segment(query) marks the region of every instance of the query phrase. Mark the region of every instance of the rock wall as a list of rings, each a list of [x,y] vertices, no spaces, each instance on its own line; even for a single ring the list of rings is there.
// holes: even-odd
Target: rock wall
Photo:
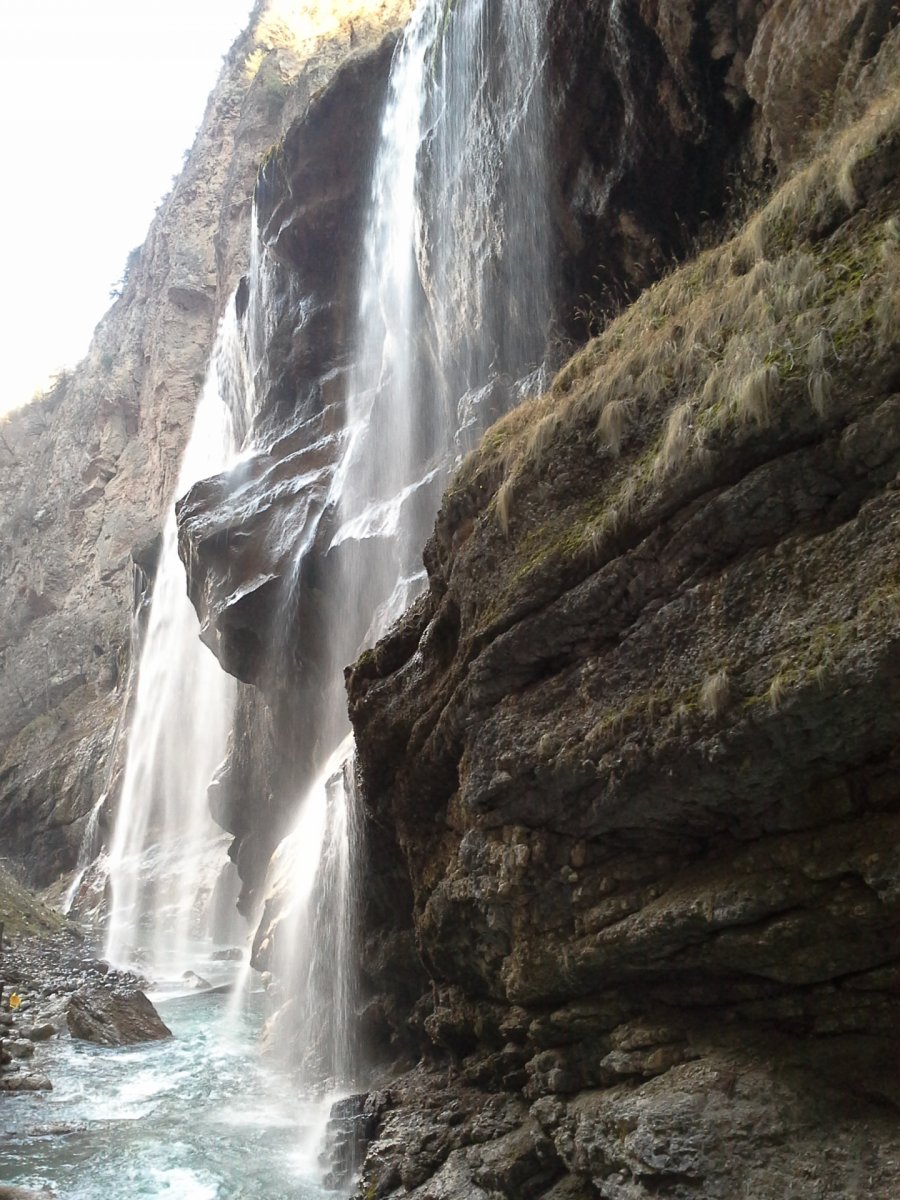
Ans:
[[[261,158],[345,59],[364,51],[400,20],[401,4],[298,5],[259,0],[248,25],[227,56],[183,171],[160,207],[145,243],[129,256],[121,294],[98,326],[85,361],[59,377],[51,392],[0,422],[0,711],[0,843],[5,854],[22,861],[32,882],[43,885],[73,866],[87,815],[104,790],[114,795],[116,775],[123,761],[124,739],[112,750],[132,661],[132,610],[152,580],[160,532],[220,316],[248,263],[252,195]]]
[[[217,810],[235,834],[248,907],[295,799],[296,779],[312,777],[317,746],[311,714],[326,672],[333,670],[328,646],[318,632],[335,556],[327,553],[335,526],[324,508],[339,445],[355,311],[355,287],[380,107],[392,49],[391,42],[345,65],[305,108],[264,164],[257,193],[260,233],[274,263],[268,298],[268,337],[260,377],[264,389],[252,456],[235,471],[197,485],[179,506],[181,549],[208,641],[230,672],[261,689],[266,703],[243,697],[241,727],[265,728],[272,747],[262,780],[249,741],[240,738],[216,794]],[[766,175],[768,158],[753,148],[766,142],[772,120],[746,93],[743,63],[753,44],[763,5],[750,5],[738,18],[728,6],[680,5],[677,14],[651,5],[633,8],[556,0],[548,5],[550,110],[553,156],[548,165],[559,266],[556,321],[559,356],[659,273],[714,211],[725,221],[730,183],[742,173],[756,183]],[[284,598],[296,546],[314,533],[314,545],[294,586],[303,621],[286,627]],[[227,536],[237,522],[242,526],[240,540]]]
[[[900,1019],[897,709],[900,420],[898,180],[900,125],[897,12],[884,5],[774,5],[744,11],[744,47],[727,71],[757,102],[746,124],[748,158],[769,147],[780,182],[743,225],[652,287],[561,369],[550,392],[516,410],[491,430],[448,489],[425,557],[430,588],[395,630],[353,667],[348,686],[372,847],[371,890],[381,897],[381,878],[406,875],[413,906],[404,914],[399,891],[367,907],[368,1024],[395,1070],[365,1104],[371,1143],[358,1197],[590,1198],[891,1195],[900,1183],[895,1045]],[[424,988],[411,1005],[382,951],[388,932],[412,929]],[[667,44],[688,35],[658,6],[655,27]],[[796,38],[816,18],[816,38]]]

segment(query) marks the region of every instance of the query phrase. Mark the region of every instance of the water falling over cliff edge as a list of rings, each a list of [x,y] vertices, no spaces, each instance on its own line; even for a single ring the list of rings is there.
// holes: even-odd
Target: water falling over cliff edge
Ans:
[[[271,696],[287,689],[315,704],[302,718],[294,782],[297,830],[276,854],[254,955],[283,981],[284,1012],[299,1020],[298,1055],[312,1065],[307,1079],[347,1082],[358,1069],[333,1049],[348,1046],[358,944],[332,930],[353,928],[353,913],[341,910],[355,894],[352,881],[337,883],[333,871],[355,872],[358,849],[349,844],[354,817],[341,811],[353,795],[346,783],[344,668],[366,642],[378,638],[423,586],[418,553],[452,466],[487,423],[523,395],[545,355],[552,314],[549,268],[553,237],[546,200],[543,6],[463,5],[449,17],[441,3],[420,3],[393,57],[377,148],[359,222],[361,270],[349,302],[354,332],[341,347],[328,389],[313,381],[289,437],[306,428],[308,440],[295,448],[291,504],[305,506],[291,556],[279,564],[282,597],[272,622],[273,660],[257,671]],[[315,273],[297,263],[297,341],[315,336]],[[318,865],[309,861],[309,829],[329,830]],[[189,499],[182,523],[189,544],[202,511]],[[235,618],[235,604],[219,611],[220,626],[228,627]],[[335,1003],[334,976],[347,977],[338,989],[343,1002]],[[268,379],[257,384],[264,395],[273,389]],[[510,311],[509,294],[521,301]],[[335,836],[348,844],[338,853]]]

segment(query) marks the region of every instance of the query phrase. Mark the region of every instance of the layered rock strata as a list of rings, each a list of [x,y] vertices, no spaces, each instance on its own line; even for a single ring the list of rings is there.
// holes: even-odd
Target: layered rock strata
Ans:
[[[397,1052],[412,1029],[424,1061],[378,1100],[380,1136],[370,1149],[358,1196],[592,1198],[890,1195],[900,1186],[895,1043],[900,1023],[898,776],[900,365],[898,193],[900,118],[896,31],[856,85],[856,119],[784,182],[736,235],[660,281],[563,368],[550,391],[504,418],[463,465],[445,498],[426,555],[430,588],[396,629],[353,667],[348,683],[367,812],[373,827],[392,830],[414,894],[410,922],[430,986],[383,1041]],[[369,964],[372,992],[397,995],[376,957]],[[786,51],[777,37],[769,42],[771,70]]]

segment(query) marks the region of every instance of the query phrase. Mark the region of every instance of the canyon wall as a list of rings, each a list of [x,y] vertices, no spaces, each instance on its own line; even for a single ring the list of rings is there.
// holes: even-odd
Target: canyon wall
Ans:
[[[898,1189],[898,883],[898,560],[900,436],[900,231],[897,226],[900,107],[897,24],[867,66],[842,51],[828,23],[806,41],[795,37],[821,6],[769,5],[742,68],[760,108],[749,127],[750,153],[767,146],[779,181],[731,235],[669,272],[560,369],[551,389],[500,420],[456,473],[425,551],[430,587],[397,628],[354,665],[348,687],[372,849],[366,956],[371,992],[368,1026],[398,1063],[363,1109],[370,1149],[357,1197],[603,1198],[891,1195]],[[394,876],[411,885],[409,962],[420,962],[421,995],[398,985]],[[830,90],[805,108],[806,84],[834,78],[854,62],[853,98],[809,146],[802,119],[834,112]],[[878,6],[857,6],[858,30],[878,14]]]
[[[132,615],[149,600],[165,509],[169,504],[219,320],[249,261],[253,191],[260,162],[271,145],[301,116],[341,63],[366,52],[406,17],[407,3],[305,5],[259,0],[248,28],[230,49],[182,172],[161,204],[144,244],[130,254],[115,303],[97,327],[86,359],[59,377],[49,393],[0,420],[0,817],[0,852],[18,862],[34,884],[45,885],[74,865],[88,813],[106,791],[113,806],[125,741],[115,742],[134,658]]]

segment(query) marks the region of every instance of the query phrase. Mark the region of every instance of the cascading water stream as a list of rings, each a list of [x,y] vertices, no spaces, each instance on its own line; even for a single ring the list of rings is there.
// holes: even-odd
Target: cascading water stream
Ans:
[[[184,969],[189,963],[189,943],[200,931],[203,907],[225,862],[226,835],[215,827],[207,806],[207,786],[226,749],[234,701],[234,683],[200,640],[199,620],[187,596],[184,568],[178,555],[176,518],[173,507],[167,519],[141,658],[123,782],[110,851],[111,910],[105,954],[114,963],[130,960],[138,946],[156,969]],[[218,370],[226,355],[214,355],[177,480],[176,495],[182,495],[192,484],[222,470],[236,451],[232,415],[222,400]],[[225,320],[219,337],[220,347],[233,335],[233,318]]]
[[[173,504],[166,521],[146,631],[141,652],[122,788],[109,855],[111,904],[105,954],[113,962],[127,961],[139,948],[142,963],[170,976],[189,968],[197,940],[243,941],[248,930],[234,908],[240,881],[226,851],[231,838],[212,821],[208,788],[227,753],[237,686],[202,641],[198,617],[188,597],[187,580],[178,547],[178,528]],[[269,338],[273,266],[257,235],[254,209],[248,275],[225,308],[178,476],[173,502],[196,483],[229,469],[246,450],[257,409],[256,380]],[[238,303],[244,287],[246,303]]]
[[[61,908],[63,913],[70,914],[81,886],[89,869],[100,853],[100,819],[101,811],[107,799],[107,794],[105,790],[97,799],[88,817],[82,837],[74,875],[65,895]]]
[[[306,1089],[349,1086],[357,1066],[350,1032],[354,997],[353,928],[356,878],[352,757],[342,668],[386,631],[424,584],[421,549],[452,466],[483,429],[521,396],[515,380],[539,366],[546,352],[552,301],[549,273],[551,247],[545,162],[546,128],[542,82],[545,61],[542,0],[499,5],[488,0],[421,0],[395,55],[375,166],[358,297],[356,355],[347,394],[343,449],[322,521],[330,524],[330,587],[324,603],[329,682],[319,698],[315,738],[320,765],[315,779],[302,788],[296,827],[279,849],[269,873],[267,913],[257,938],[287,998],[282,1010],[300,1050]],[[283,619],[303,629],[303,608],[293,587]],[[313,538],[306,536],[291,575],[298,579]]]

